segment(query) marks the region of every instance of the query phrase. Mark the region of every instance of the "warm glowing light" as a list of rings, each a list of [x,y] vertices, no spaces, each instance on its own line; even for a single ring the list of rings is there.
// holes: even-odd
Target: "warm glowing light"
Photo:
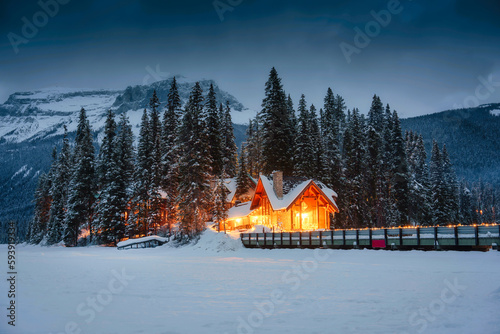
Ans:
[[[90,234],[89,230],[87,229],[82,229],[79,235],[79,239],[81,238],[85,238],[89,236]]]

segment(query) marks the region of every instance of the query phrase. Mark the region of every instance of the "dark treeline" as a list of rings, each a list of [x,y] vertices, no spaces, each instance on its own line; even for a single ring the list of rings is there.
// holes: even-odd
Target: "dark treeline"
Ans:
[[[193,238],[205,229],[205,221],[224,219],[226,214],[225,200],[226,192],[221,182],[224,178],[236,176],[237,162],[237,149],[235,144],[229,104],[224,105],[217,102],[213,85],[204,99],[199,83],[195,85],[186,104],[183,109],[174,77],[166,104],[162,106],[155,92],[143,114],[136,149],[134,143],[132,128],[125,113],[116,122],[113,111],[108,111],[103,138],[98,153],[93,146],[92,131],[84,109],[81,110],[75,139],[72,145],[65,134],[59,153],[54,148],[52,165],[48,173],[40,175],[35,195],[35,213],[27,233],[27,240],[32,243],[54,244],[62,242],[69,247],[79,244],[114,244],[123,238],[147,235],[151,233],[172,233],[174,225],[177,238]]]
[[[136,149],[130,123],[124,113],[117,122],[112,111],[108,111],[103,140],[97,153],[93,145],[92,130],[82,108],[74,144],[64,135],[62,147],[52,155],[52,168],[40,177],[35,194],[35,214],[27,232],[27,240],[32,243],[76,245],[89,243],[112,244],[123,238],[175,231],[177,238],[193,238],[203,231],[208,220],[220,221],[226,218],[224,177],[237,177],[237,193],[243,193],[250,183],[248,177],[280,170],[286,175],[312,178],[322,182],[337,192],[340,211],[332,221],[332,227],[380,227],[384,226],[466,224],[492,222],[496,220],[495,209],[498,205],[498,191],[481,182],[470,185],[456,178],[446,147],[434,141],[430,158],[426,153],[422,136],[413,132],[402,133],[399,115],[375,95],[366,117],[357,109],[347,109],[343,98],[328,88],[322,108],[307,104],[306,97],[302,94],[295,111],[292,98],[285,93],[277,72],[273,67],[266,83],[262,109],[250,123],[247,132],[247,140],[242,146],[238,164],[229,104],[224,105],[216,101],[213,85],[204,99],[199,83],[195,84],[186,104],[182,106],[174,78],[166,103],[162,106],[155,92],[143,114]]]
[[[262,111],[250,122],[247,134],[248,138],[243,148],[244,161],[248,172],[256,178],[260,172],[268,174],[274,170],[282,170],[285,174],[313,178],[326,184],[339,194],[338,204],[340,211],[333,220],[334,228],[400,226],[411,224],[430,225],[489,223],[496,221],[495,212],[499,199],[498,192],[489,185],[480,182],[470,185],[464,181],[458,182],[445,145],[441,147],[434,140],[431,155],[427,157],[422,136],[412,132],[402,133],[400,121],[397,112],[388,105],[384,106],[379,97],[374,95],[367,118],[356,109],[348,110],[342,97],[328,88],[323,106],[318,112],[314,105],[308,106],[304,94],[299,100],[296,113],[291,97],[285,93],[276,71],[273,67],[266,85],[266,96],[262,105]]]

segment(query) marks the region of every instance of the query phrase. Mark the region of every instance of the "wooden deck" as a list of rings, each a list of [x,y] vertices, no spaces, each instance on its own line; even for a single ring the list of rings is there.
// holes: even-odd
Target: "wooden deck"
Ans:
[[[376,229],[359,229],[298,232],[256,233],[242,233],[240,237],[244,246],[248,248],[327,248],[348,249],[357,248],[380,249],[407,250],[415,249],[430,250],[438,249],[449,250],[487,250],[493,247],[498,249],[500,242],[500,225],[460,226],[436,227],[388,228]]]

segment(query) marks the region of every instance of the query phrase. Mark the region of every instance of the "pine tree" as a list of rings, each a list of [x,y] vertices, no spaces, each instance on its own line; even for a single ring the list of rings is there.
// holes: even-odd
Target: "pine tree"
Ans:
[[[58,243],[62,241],[64,225],[66,213],[66,204],[68,196],[68,188],[71,176],[70,172],[72,156],[68,138],[66,126],[64,126],[63,144],[53,171],[51,178],[50,197],[53,199],[50,207],[50,217],[48,222],[48,226],[46,238],[46,243],[50,245]]]
[[[344,131],[346,119],[345,112],[346,108],[347,110],[343,97],[338,94],[337,93],[335,100],[335,110],[334,114],[337,121],[341,130],[340,134]]]
[[[29,230],[29,237],[27,237],[27,242],[33,244],[39,244],[42,240],[44,236],[47,232],[47,226],[49,221],[50,215],[51,199],[50,192],[51,180],[47,174],[41,174],[38,180],[37,187],[35,191],[35,204],[34,217],[30,223]]]
[[[151,142],[150,125],[149,116],[145,108],[142,116],[137,150],[136,161],[133,179],[134,181],[133,186],[132,213],[129,217],[128,230],[129,238],[136,234],[142,235],[146,235],[149,231],[150,190],[151,186],[151,181],[152,151],[150,143]]]
[[[319,124],[315,106],[311,105],[309,112],[308,120],[309,124],[310,138],[313,150],[313,161],[312,178],[316,180],[323,181],[325,180],[324,173],[326,169],[325,164],[326,159],[325,158]]]
[[[287,101],[281,84],[281,80],[278,76],[277,72],[273,66],[266,84],[265,95],[262,104],[262,109],[259,114],[262,124],[262,144],[263,172],[269,175],[272,171],[279,170],[283,171],[284,175],[291,175],[293,171],[293,151],[294,153],[292,127],[291,122],[287,108]]]
[[[463,179],[460,183],[459,200],[459,205],[460,211],[459,220],[461,224],[471,225],[474,221],[473,218],[473,198],[472,193],[469,188],[466,182]]]
[[[247,193],[249,189],[253,187],[254,185],[247,171],[246,162],[246,148],[242,146],[242,153],[240,156],[238,172],[236,182],[236,188],[235,197],[239,199],[243,195]]]
[[[224,109],[222,120],[221,134],[222,136],[222,165],[224,166],[224,170],[227,177],[235,177],[237,170],[237,146],[236,146],[230,106],[228,100]]]
[[[292,134],[293,144],[294,146],[297,133],[298,121],[296,116],[292,98],[291,99],[290,93],[287,98],[286,104],[287,106],[288,116],[290,120],[290,125]]]
[[[380,207],[381,214],[377,217],[383,226],[393,226],[397,224],[395,217],[393,215],[395,208],[395,201],[392,188],[393,172],[394,149],[393,144],[393,119],[391,110],[389,104],[387,104],[384,117],[384,127],[382,135],[382,143],[383,147],[381,151],[382,160],[381,161],[381,180],[380,201],[381,209]]]
[[[408,168],[406,160],[405,143],[402,132],[398,115],[395,110],[393,113],[393,129],[392,140],[394,152],[392,163],[393,176],[392,181],[392,186],[394,189],[394,193],[397,211],[397,216],[399,216],[397,223],[400,225],[406,225],[408,222],[408,181],[409,177],[408,172]]]
[[[213,214],[213,222],[220,226],[222,222],[226,221],[228,216],[227,212],[228,210],[226,204],[226,199],[229,192],[227,188],[224,183],[224,178],[221,176],[226,172],[222,172],[221,175],[217,179],[215,190],[215,192],[213,195],[214,199]]]
[[[342,98],[339,96],[335,97],[331,88],[328,88],[327,93],[324,99],[324,105],[323,116],[321,122],[321,129],[323,141],[323,146],[325,161],[325,165],[327,169],[325,177],[325,183],[329,186],[337,191],[341,191],[343,186],[341,182],[343,178],[341,148],[341,125],[343,122],[345,117],[344,113],[345,109]],[[341,100],[339,103],[336,101]]]
[[[427,157],[422,136],[419,136],[411,132],[407,134],[406,152],[409,174],[409,191],[408,195],[409,203],[409,221],[418,225],[428,225],[431,220],[431,204],[429,196],[429,188],[427,176],[427,170],[428,168],[426,163]]]
[[[117,240],[120,240],[125,237],[127,231],[126,230],[127,217],[129,214],[129,203],[132,196],[132,192],[130,188],[134,171],[134,149],[133,145],[134,139],[131,125],[125,112],[120,117],[117,130],[117,134],[114,146],[116,151],[115,155],[116,157],[118,173],[119,177],[115,180],[116,184],[114,191],[114,196],[116,197],[117,205],[121,214],[119,223],[114,228],[114,234]]]
[[[181,149],[181,153],[179,165],[180,178],[178,204],[179,202],[179,216],[181,233],[190,237],[194,237],[204,230],[205,223],[208,219],[212,201],[209,183],[211,178],[209,150],[207,140],[205,136],[205,120],[203,116],[203,100],[202,91],[198,81],[192,89],[184,114],[179,139]]]
[[[122,172],[119,166],[119,159],[117,147],[116,132],[116,123],[114,119],[114,113],[109,109],[106,121],[103,141],[100,150],[97,170],[103,170],[104,172],[101,176],[99,199],[96,205],[96,212],[94,220],[94,226],[99,229],[100,233],[99,238],[100,242],[106,244],[115,244],[118,237],[117,229],[122,223],[123,205],[119,191],[124,189],[121,184]]]
[[[368,227],[381,226],[381,209],[379,199],[381,188],[381,137],[372,124],[372,120],[370,118],[370,125],[368,125],[367,136],[367,158],[365,178],[366,178],[366,188],[368,207],[369,211],[368,216],[369,220]]]
[[[76,246],[81,229],[83,225],[90,233],[90,241],[92,242],[93,229],[92,225],[93,217],[93,206],[95,198],[95,161],[93,141],[90,125],[86,115],[86,111],[82,108],[80,112],[75,140],[74,157],[74,165],[72,171],[71,180],[69,186],[67,206],[67,213],[65,219],[64,241],[66,246]]]
[[[295,171],[296,175],[311,178],[315,175],[315,151],[312,140],[310,114],[307,108],[305,97],[302,93],[298,107],[299,117],[298,134],[296,142],[296,146],[295,163],[296,161]]]
[[[380,134],[383,131],[384,127],[384,112],[383,105],[380,99],[381,98],[376,95],[374,95],[372,101],[371,107],[368,114],[369,120],[369,124],[374,128],[376,132]]]
[[[154,90],[149,105],[151,111],[150,122],[151,157],[151,168],[149,194],[150,210],[149,208],[148,224],[156,235],[157,230],[162,224],[162,218],[161,214],[162,206],[161,189],[163,178],[163,165],[162,156],[163,152],[162,143],[162,126],[160,121],[159,110],[160,103],[156,93]]]
[[[354,108],[347,126],[344,138],[344,150],[345,169],[346,185],[344,189],[344,194],[341,201],[345,219],[343,225],[345,227],[363,227],[366,221],[366,197],[363,179],[364,179],[365,161],[366,152],[365,143],[365,128],[362,119],[359,115],[359,110]]]
[[[429,175],[433,216],[433,225],[446,225],[447,220],[446,201],[446,188],[444,178],[442,157],[437,142],[433,140],[433,144],[429,169]]]
[[[262,140],[259,123],[258,115],[253,121],[251,120],[249,121],[249,125],[246,132],[247,138],[246,151],[247,155],[247,159],[246,159],[248,171],[252,177],[257,178],[259,174],[263,170],[262,163],[263,165],[262,149],[261,151],[262,144]]]
[[[447,215],[447,219],[449,223],[457,223],[458,221],[459,206],[458,189],[459,187],[456,178],[456,176],[451,163],[446,146],[447,145],[443,145],[442,153],[443,175],[445,186],[446,209]]]
[[[205,131],[209,146],[209,151],[211,162],[211,175],[218,176],[222,173],[223,163],[222,148],[223,150],[221,131],[222,127],[221,122],[222,124],[221,118],[223,113],[221,104],[221,109],[220,116],[218,111],[215,91],[212,83],[206,98],[205,108],[206,118],[206,126]]]
[[[166,201],[167,223],[170,235],[173,226],[177,223],[177,205],[179,178],[180,142],[178,142],[179,130],[179,119],[181,115],[181,101],[179,97],[176,81],[174,76],[168,95],[167,108],[165,111],[163,121],[163,164],[164,168],[163,177],[163,188],[167,196]]]

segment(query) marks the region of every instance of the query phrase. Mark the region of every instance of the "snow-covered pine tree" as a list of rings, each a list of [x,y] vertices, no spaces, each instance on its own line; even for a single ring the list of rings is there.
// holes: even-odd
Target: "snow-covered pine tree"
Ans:
[[[262,164],[263,160],[261,146],[262,148],[262,139],[260,131],[259,118],[258,115],[254,120],[250,120],[249,123],[246,134],[247,136],[247,143],[246,147],[247,159],[246,159],[248,171],[252,177],[257,178],[262,170]]]
[[[272,171],[279,170],[283,171],[284,175],[292,175],[293,171],[293,156],[294,152],[292,127],[291,122],[287,108],[287,101],[281,84],[281,80],[278,76],[277,70],[273,67],[270,72],[269,78],[266,83],[265,94],[262,104],[262,109],[259,114],[262,124],[261,130],[262,132],[262,142],[263,172],[269,175]]]
[[[338,94],[337,94],[335,98],[335,103],[334,114],[336,121],[338,124],[340,129],[339,134],[339,141],[342,134],[345,129],[346,116],[345,114],[346,108],[347,110],[343,97]]]
[[[27,236],[27,242],[34,244],[39,244],[47,234],[48,224],[50,217],[50,209],[52,204],[51,189],[57,166],[57,148],[54,147],[51,155],[52,157],[52,162],[48,173],[42,173],[39,178],[38,181],[34,196],[35,202],[35,207],[34,216],[29,227],[29,239]]]
[[[129,215],[129,220],[127,234],[131,237],[136,234],[143,235],[147,235],[149,228],[149,219],[150,199],[151,177],[152,155],[150,127],[149,117],[146,108],[144,110],[141,121],[140,131],[138,141],[135,169],[133,177],[133,191],[131,215]]]
[[[205,135],[208,141],[209,152],[211,163],[211,171],[213,176],[217,177],[221,174],[223,166],[222,145],[221,125],[222,121],[221,119],[223,112],[222,103],[220,114],[217,105],[216,96],[213,84],[211,84],[206,98],[205,106],[206,122]]]
[[[284,124],[285,126],[285,132],[287,133],[289,140],[288,144],[291,149],[290,153],[291,159],[292,168],[295,164],[294,157],[294,150],[296,146],[296,142],[298,127],[298,121],[293,106],[293,102],[289,94],[285,99],[286,108],[287,112],[287,117]]]
[[[179,207],[179,217],[181,233],[191,238],[195,237],[205,229],[205,222],[208,220],[212,202],[210,186],[211,174],[210,166],[211,162],[208,152],[209,148],[205,134],[205,120],[203,116],[203,101],[202,90],[198,81],[192,90],[183,116],[179,139],[181,149],[181,153],[179,167],[180,177],[178,203]]]
[[[392,136],[393,154],[394,152],[392,163],[393,176],[392,181],[393,193],[395,197],[397,211],[397,215],[401,218],[396,222],[401,226],[408,224],[408,185],[409,179],[407,162],[406,159],[405,144],[398,115],[395,110],[393,113],[393,127]]]
[[[47,234],[45,238],[48,245],[59,243],[62,241],[66,212],[66,205],[68,194],[68,188],[71,176],[71,163],[72,159],[71,154],[71,150],[68,139],[66,126],[64,124],[64,129],[63,144],[51,176],[50,196],[52,200],[50,208],[50,217],[48,223]]]
[[[311,126],[310,113],[307,108],[306,100],[304,94],[302,94],[298,106],[299,117],[298,134],[296,140],[296,146],[294,162],[296,163],[295,168],[295,175],[310,178],[315,177],[315,150],[312,139]]]
[[[114,113],[109,109],[107,112],[107,117],[105,122],[104,135],[102,142],[100,146],[99,151],[97,158],[96,165],[96,171],[98,182],[99,189],[105,185],[109,184],[110,180],[109,179],[108,169],[114,153],[114,142],[116,135],[116,123],[114,117]]]
[[[178,141],[179,131],[179,122],[181,114],[181,109],[182,105],[179,95],[175,77],[174,77],[168,94],[167,107],[164,114],[163,121],[163,169],[163,188],[167,196],[165,205],[167,214],[166,220],[170,234],[177,221],[177,205],[179,178],[179,172],[180,146]]]
[[[381,219],[382,214],[380,205],[381,177],[381,145],[382,141],[380,135],[373,126],[373,121],[370,117],[367,133],[367,141],[366,145],[367,147],[366,170],[365,174],[368,211],[368,227],[381,226],[382,222]]]
[[[118,193],[120,189],[121,177],[121,171],[119,167],[118,154],[116,146],[116,124],[112,110],[108,110],[105,126],[103,141],[100,147],[97,170],[101,170],[100,181],[100,189],[95,211],[94,224],[95,228],[100,231],[99,238],[100,243],[107,244],[116,244],[118,237],[115,229],[122,224],[122,219],[123,209],[121,199]]]
[[[48,174],[43,173],[39,176],[37,187],[35,191],[35,203],[34,216],[30,223],[29,230],[29,238],[27,235],[27,242],[33,244],[39,244],[42,240],[47,231],[47,226],[50,216],[51,199],[50,192],[51,181]]]
[[[366,197],[364,184],[365,158],[366,154],[365,141],[365,126],[359,114],[359,110],[354,108],[345,132],[344,139],[344,155],[345,165],[346,185],[344,189],[344,195],[340,198],[342,207],[341,212],[344,210],[344,220],[342,225],[345,227],[363,227],[366,221],[366,214],[367,210],[366,205]]]
[[[393,133],[393,125],[392,112],[388,103],[386,106],[384,117],[384,127],[382,137],[383,147],[381,151],[382,158],[381,161],[381,189],[380,196],[381,214],[378,218],[383,226],[394,226],[396,222],[393,215],[395,205],[392,190],[393,168],[392,168],[394,156],[393,141],[392,143]]]
[[[458,223],[459,206],[458,191],[459,188],[455,173],[452,166],[446,146],[444,144],[441,153],[443,168],[443,175],[445,184],[446,198],[446,206],[448,221],[450,223]]]
[[[291,97],[289,93],[286,101],[288,114],[289,115],[290,123],[292,134],[293,144],[295,144],[295,141],[297,133],[298,121],[296,116],[292,98]]]
[[[309,111],[309,127],[311,142],[314,154],[312,162],[313,162],[312,178],[321,181],[325,181],[324,175],[327,168],[325,165],[325,158],[322,141],[319,124],[318,117],[316,113],[316,109],[314,105],[311,105]]]
[[[213,195],[214,199],[213,214],[213,222],[219,226],[226,220],[228,216],[227,212],[228,210],[226,204],[226,199],[229,192],[227,188],[224,183],[224,179],[222,175],[226,173],[223,170],[220,175],[216,180],[215,190]]]
[[[382,164],[383,152],[383,134],[385,126],[385,122],[383,104],[378,96],[374,95],[368,115],[367,144],[367,168],[365,176],[366,178],[367,203],[369,212],[368,216],[369,220],[368,224],[370,227],[375,226],[382,226],[384,218],[384,212],[381,200],[383,185],[383,168]]]
[[[160,103],[155,90],[150,100],[149,105],[151,110],[150,123],[151,156],[150,192],[149,194],[150,202],[150,208],[148,217],[150,229],[152,233],[156,234],[157,230],[163,223],[161,214],[163,203],[161,196],[161,189],[163,178],[163,167],[162,156],[163,152],[162,143],[162,125],[160,121],[159,110]]]
[[[226,101],[226,105],[223,111],[223,116],[221,120],[222,150],[222,164],[226,175],[223,177],[232,177],[236,176],[237,170],[237,146],[236,146],[230,106],[229,101]]]
[[[134,139],[132,128],[126,113],[121,114],[118,124],[117,133],[114,145],[119,177],[116,181],[116,185],[114,192],[119,210],[121,214],[119,223],[114,228],[115,235],[117,240],[124,238],[126,234],[126,219],[129,214],[129,204],[132,197],[132,192],[131,188],[134,169],[134,160],[135,156],[133,143]]]
[[[468,185],[463,179],[460,183],[459,192],[459,209],[460,207],[459,215],[459,222],[462,224],[470,225],[474,223],[473,216],[473,197]]]
[[[339,192],[342,190],[342,167],[341,144],[341,121],[345,118],[344,111],[345,105],[339,106],[331,88],[328,88],[327,93],[324,99],[324,104],[323,115],[321,123],[321,129],[323,141],[323,147],[325,158],[325,166],[327,166],[324,178],[326,184],[335,190]]]
[[[95,150],[93,144],[93,140],[92,131],[84,107],[80,112],[75,140],[74,155],[74,163],[71,174],[71,179],[68,192],[67,211],[65,219],[64,242],[66,246],[76,246],[82,226],[89,231],[89,239],[91,243],[94,232],[92,224],[93,218],[93,207],[95,199],[95,191],[96,187],[95,178]]]
[[[427,157],[422,136],[409,132],[407,138],[407,157],[409,173],[409,216],[410,222],[420,225],[429,225],[431,218],[430,219],[431,204],[429,196],[429,188],[427,176],[427,172],[428,168],[426,163]]]
[[[369,120],[369,124],[374,128],[377,133],[381,134],[384,128],[384,110],[383,105],[380,99],[381,98],[376,95],[374,95],[372,99],[372,103],[368,114]]]
[[[247,193],[249,189],[254,186],[253,181],[251,180],[247,170],[246,163],[246,147],[242,147],[242,152],[240,156],[239,162],[238,171],[236,182],[236,188],[235,197],[238,198]]]
[[[447,218],[446,191],[446,186],[444,178],[443,163],[441,154],[437,142],[433,140],[433,144],[429,168],[429,176],[432,204],[433,222],[432,220],[433,225],[446,225],[448,217]]]

